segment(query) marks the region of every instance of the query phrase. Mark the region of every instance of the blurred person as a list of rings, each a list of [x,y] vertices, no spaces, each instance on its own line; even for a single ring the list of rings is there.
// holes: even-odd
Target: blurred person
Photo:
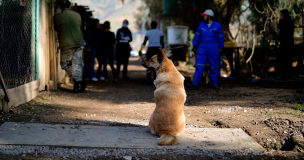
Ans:
[[[202,15],[205,21],[201,22],[195,34],[193,44],[193,50],[196,54],[196,68],[192,84],[187,85],[192,88],[197,89],[200,83],[207,61],[208,61],[209,65],[209,69],[210,77],[212,82],[213,88],[218,89],[218,78],[220,75],[219,65],[220,55],[220,48],[224,48],[224,42],[223,33],[221,25],[217,22],[213,20],[214,14],[212,10],[209,9],[200,15]]]
[[[148,41],[149,41],[148,48],[146,55],[146,61],[151,59],[154,55],[156,55],[160,52],[159,48],[161,47],[164,48],[164,35],[162,31],[158,29],[157,30],[157,25],[158,25],[156,21],[152,21],[150,26],[151,28],[151,30],[150,30],[146,33],[144,41],[140,49],[139,54],[142,55],[142,50],[145,46],[147,42]],[[147,72],[147,84],[152,84],[151,79],[151,72]]]
[[[92,21],[91,28],[88,33],[87,38],[87,44],[91,46],[92,47],[90,55],[89,68],[89,74],[92,81],[98,81],[98,79],[103,80],[104,80],[104,78],[102,74],[102,58],[100,52],[100,33],[101,35],[99,20],[97,19],[95,19]],[[98,66],[97,73],[96,75],[94,67],[95,63],[95,59],[96,57],[98,61]]]
[[[282,68],[283,73],[281,76],[282,79],[287,79],[292,78],[292,61],[294,42],[294,36],[293,38],[294,32],[294,22],[290,16],[289,15],[289,11],[286,9],[284,9],[280,11],[279,30],[279,43],[280,41],[279,49],[279,53],[278,58]]]
[[[104,24],[100,23],[99,25],[100,27],[100,31],[104,31]]]
[[[62,69],[66,71],[69,76],[74,82],[74,86],[73,91],[74,93],[83,92],[86,87],[86,82],[83,77],[83,64],[82,55],[84,47],[84,43],[83,36],[81,30],[82,21],[81,17],[78,13],[71,10],[71,4],[69,0],[64,1],[66,2],[60,1],[60,7],[62,10],[62,12],[54,15],[54,27],[58,34],[59,40],[59,49],[61,50],[60,63]],[[81,83],[81,90],[79,90],[79,86]]]
[[[127,27],[129,23],[128,20],[124,20],[123,23],[123,27],[119,29],[118,29],[116,37],[117,45],[116,49],[117,67],[117,79],[119,76],[121,64],[123,64],[123,78],[124,80],[128,80],[130,79],[127,75],[127,69],[129,61],[130,53],[130,46],[129,44],[132,40],[132,35],[131,31]]]
[[[116,83],[118,80],[118,76],[115,68],[113,63],[114,59],[114,46],[113,46],[115,43],[115,35],[114,33],[110,31],[110,23],[109,21],[105,21],[103,27],[104,27],[104,31],[101,32],[100,42],[101,44],[101,51],[100,51],[102,59],[103,65],[103,73],[105,80],[105,82],[108,82],[108,76],[107,65],[109,64],[111,68],[114,80]]]

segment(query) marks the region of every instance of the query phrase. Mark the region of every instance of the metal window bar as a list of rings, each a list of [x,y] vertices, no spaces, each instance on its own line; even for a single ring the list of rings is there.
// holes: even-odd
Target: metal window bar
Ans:
[[[37,9],[36,0],[0,0],[0,70],[3,76],[4,81],[7,88],[14,88],[25,84],[33,81],[37,79],[36,70],[37,34],[37,13]]]

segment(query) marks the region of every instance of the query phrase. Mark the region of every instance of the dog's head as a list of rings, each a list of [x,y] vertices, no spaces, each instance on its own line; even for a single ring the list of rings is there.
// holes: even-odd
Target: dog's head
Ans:
[[[164,52],[163,52],[161,48],[160,49],[157,55],[154,55],[150,60],[146,61],[145,61],[144,65],[147,69],[149,71],[158,71],[161,67],[161,63],[165,60],[166,56]]]

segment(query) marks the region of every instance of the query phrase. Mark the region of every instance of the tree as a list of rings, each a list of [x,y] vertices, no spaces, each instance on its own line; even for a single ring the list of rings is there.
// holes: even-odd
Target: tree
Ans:
[[[236,21],[244,11],[245,10],[241,10],[241,6],[243,5],[244,1],[245,0],[213,0],[212,3],[213,8],[215,16],[215,18],[221,25],[224,33],[225,41],[236,41],[234,40],[238,37],[233,37],[230,30],[229,24],[232,22]]]
[[[231,22],[236,20],[235,15],[242,13],[241,7],[245,0],[203,0],[205,1],[199,0],[175,0],[179,7],[176,7],[174,13],[183,19],[183,21],[191,30],[195,31],[202,20],[201,14],[204,10],[209,9],[213,9],[215,16],[215,20],[221,23],[224,33],[225,41],[234,41],[236,37],[232,36],[229,25]],[[156,20],[158,15],[163,13],[163,0],[144,0],[146,5],[146,9],[149,9],[150,11],[148,18]],[[138,27],[141,27],[140,20],[141,16],[138,16]],[[143,15],[143,12],[141,12],[137,15]]]
[[[153,20],[157,20],[159,15],[163,13],[163,0],[142,0],[146,3],[139,8],[138,9],[138,13],[134,15],[136,19],[136,24],[138,29],[142,29],[144,28],[148,30],[149,28],[148,19]],[[147,12],[148,10],[148,14]]]

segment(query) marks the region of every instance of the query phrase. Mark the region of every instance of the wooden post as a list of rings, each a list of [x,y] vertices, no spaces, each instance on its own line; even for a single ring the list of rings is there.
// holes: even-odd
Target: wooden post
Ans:
[[[2,87],[5,94],[5,98],[8,103],[10,100],[9,96],[7,92],[6,86],[3,79],[1,71],[0,72],[0,84]]]
[[[8,103],[10,100],[9,96],[7,92],[6,86],[3,79],[1,72],[0,70],[0,84],[2,87],[5,94],[5,97],[0,101],[2,101],[2,105],[1,106],[3,107],[1,107],[4,113],[8,113],[9,111]]]
[[[55,34],[53,17],[54,13],[54,2],[51,2],[51,5],[49,7],[50,10],[49,15],[49,47],[50,71],[50,81],[52,81],[56,84],[50,85],[50,90],[55,90],[57,89],[56,80],[56,51]]]
[[[4,99],[0,98],[0,112],[3,111],[3,100]]]
[[[4,98],[3,100],[2,98],[2,104],[3,112],[5,113],[9,113],[9,108],[8,103],[10,102],[6,102],[8,101]]]

